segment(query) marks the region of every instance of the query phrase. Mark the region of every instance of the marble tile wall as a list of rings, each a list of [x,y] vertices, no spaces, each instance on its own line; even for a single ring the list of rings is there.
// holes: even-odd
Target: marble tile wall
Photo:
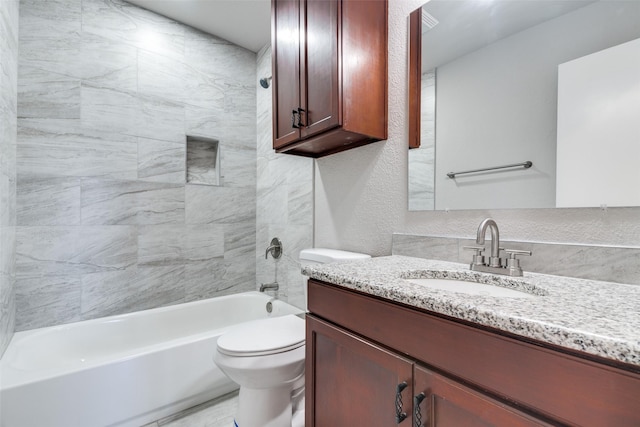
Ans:
[[[621,283],[640,285],[640,247],[622,247],[530,242],[525,242],[501,240],[501,247],[532,251],[532,257],[525,256],[521,257],[521,265],[524,271]],[[439,260],[466,263],[471,263],[471,252],[463,249],[464,246],[476,246],[474,239],[426,236],[393,233],[392,254]]]
[[[256,54],[121,0],[20,0],[17,142],[16,317],[16,331],[206,298],[254,289],[256,272]],[[186,134],[219,140],[221,186],[186,184]]]
[[[411,171],[408,182],[408,210],[433,210],[435,206],[435,150],[436,128],[436,69],[423,72],[421,80],[421,124],[420,147],[409,150],[408,155],[409,168]]]
[[[256,241],[256,285],[273,282],[276,278],[280,286],[278,297],[302,308],[305,302],[298,258],[299,251],[313,246],[313,159],[275,153],[272,147],[271,89],[264,89],[258,85],[257,90],[257,116],[258,130],[257,159],[257,201],[256,220],[257,224]],[[257,74],[258,79],[271,76],[271,49],[267,47],[258,53]],[[273,237],[279,237],[284,245],[283,257],[276,262],[271,256],[265,260],[265,251]]]
[[[16,214],[16,170],[15,161],[16,157],[17,129],[16,120],[17,98],[18,30],[19,25],[18,12],[18,0],[1,0],[0,5],[0,357],[1,357],[13,335],[15,322],[15,236]]]

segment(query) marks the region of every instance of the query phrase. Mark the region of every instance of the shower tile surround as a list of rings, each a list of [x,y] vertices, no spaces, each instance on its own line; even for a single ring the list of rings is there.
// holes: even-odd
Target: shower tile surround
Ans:
[[[436,69],[423,72],[421,80],[421,105],[420,147],[409,150],[408,155],[409,169],[413,172],[408,175],[408,210],[433,210],[435,206],[434,184],[435,178],[435,134],[436,98]]]
[[[500,243],[503,248],[532,251],[532,256],[520,256],[521,266],[525,272],[531,272],[627,284],[640,285],[640,247],[624,247],[512,241],[502,239]],[[476,246],[475,240],[464,238],[430,236],[394,233],[392,240],[392,254],[435,260],[471,264],[472,252],[464,250],[464,246]],[[488,256],[488,244],[484,256]]]
[[[15,165],[17,138],[16,124],[18,65],[18,0],[2,0],[0,4],[0,357],[2,356],[13,335],[15,320],[15,236],[16,214],[16,169]]]
[[[149,308],[256,289],[256,136],[256,54],[120,0],[24,0],[20,2],[19,58],[18,62],[17,153],[13,162],[17,169],[17,213],[15,269],[16,331]],[[186,184],[186,135],[219,141],[221,186]],[[12,242],[3,218],[2,238],[3,248]],[[3,32],[9,3],[2,1]],[[3,265],[3,302],[7,290]],[[2,201],[6,198],[3,174]],[[13,328],[3,324],[2,330]]]
[[[206,138],[187,136],[186,175],[187,183],[206,185],[220,185],[220,181],[219,174],[220,170],[219,163],[219,142],[215,140]]]

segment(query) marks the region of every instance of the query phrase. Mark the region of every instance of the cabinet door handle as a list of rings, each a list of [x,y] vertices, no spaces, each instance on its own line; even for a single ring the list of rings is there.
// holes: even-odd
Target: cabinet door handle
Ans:
[[[420,405],[422,402],[426,397],[426,396],[422,391],[421,393],[415,396],[414,399],[414,423],[415,427],[423,427],[422,422],[422,416],[421,412]]]
[[[298,127],[303,127],[307,126],[306,124],[302,123],[302,113],[306,113],[305,109],[299,108],[298,109]]]
[[[403,410],[402,394],[401,394],[404,389],[408,387],[407,381],[403,381],[403,382],[397,385],[396,391],[395,404],[396,414],[395,419],[396,417],[396,423],[399,424],[407,418],[407,414]]]
[[[292,128],[299,128],[300,126],[299,122],[300,124],[299,114],[298,110],[292,110]],[[298,119],[296,121],[296,115],[298,115]]]

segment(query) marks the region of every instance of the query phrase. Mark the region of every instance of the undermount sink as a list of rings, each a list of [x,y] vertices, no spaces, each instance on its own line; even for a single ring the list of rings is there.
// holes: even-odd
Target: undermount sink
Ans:
[[[462,293],[471,295],[513,298],[534,298],[537,296],[526,292],[495,285],[461,280],[453,279],[423,278],[417,279],[405,279],[408,281],[415,284],[428,287],[434,289]]]

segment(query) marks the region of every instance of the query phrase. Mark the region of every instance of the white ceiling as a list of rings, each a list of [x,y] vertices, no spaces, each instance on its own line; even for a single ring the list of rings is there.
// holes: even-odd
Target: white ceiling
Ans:
[[[255,52],[270,42],[270,0],[127,0],[128,2],[160,14],[198,29],[212,34]]]
[[[439,22],[434,28],[428,29],[423,24],[423,70],[429,70],[499,40],[592,3],[595,0],[546,0],[542,1],[500,0],[431,0],[421,8]]]

